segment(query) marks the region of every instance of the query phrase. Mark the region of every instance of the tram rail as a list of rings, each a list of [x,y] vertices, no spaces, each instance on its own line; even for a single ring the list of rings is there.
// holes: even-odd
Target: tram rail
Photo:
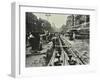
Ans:
[[[51,58],[48,64],[48,66],[58,66],[71,65],[83,65],[84,64],[85,66],[86,63],[83,59],[78,51],[72,47],[71,43],[70,43],[62,37],[60,36],[58,37],[57,38],[55,46],[52,57]]]

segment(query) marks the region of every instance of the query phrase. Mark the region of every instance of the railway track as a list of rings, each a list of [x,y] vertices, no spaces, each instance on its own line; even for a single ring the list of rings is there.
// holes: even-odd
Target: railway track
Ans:
[[[85,64],[83,65],[87,64],[86,60],[85,62],[84,59],[81,55],[79,51],[72,47],[71,43],[66,40],[62,37],[60,37],[61,40],[63,45],[66,45],[68,47],[64,47],[64,50],[69,53],[71,53],[73,58],[76,58],[74,59],[78,62],[76,63],[80,65]]]
[[[54,49],[53,54],[48,64],[48,66],[58,66],[71,65],[83,65],[84,64],[85,66],[86,63],[83,59],[78,51],[72,47],[72,46],[68,41],[63,38],[63,37],[60,36],[56,38],[58,39],[55,41],[55,45]]]
[[[62,44],[60,40],[60,38],[58,38],[56,42],[55,46],[52,57],[51,58],[48,64],[48,66],[58,66],[69,65],[68,61],[69,59],[68,55],[66,53],[63,48]]]

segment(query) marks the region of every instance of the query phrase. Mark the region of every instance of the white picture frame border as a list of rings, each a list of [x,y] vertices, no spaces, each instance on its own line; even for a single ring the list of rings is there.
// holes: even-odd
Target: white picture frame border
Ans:
[[[70,73],[85,73],[93,71],[96,71],[96,67],[95,69],[96,63],[96,54],[92,54],[94,53],[96,49],[93,47],[96,46],[94,42],[96,38],[96,9],[94,8],[88,8],[88,9],[84,7],[77,7],[79,8],[70,6],[62,7],[54,7],[50,6],[50,7],[43,5],[41,6],[35,5],[31,3],[19,3],[15,2],[13,3],[12,4],[12,22],[11,24],[12,28],[11,33],[12,31],[11,36],[12,36],[11,41],[12,43],[11,47],[12,45],[11,54],[11,75],[14,77],[30,76],[49,75],[61,75],[66,74],[66,75]],[[79,13],[80,15],[81,10],[83,14],[87,14],[89,13],[91,17],[90,22],[90,26],[93,26],[91,27],[90,28],[90,43],[91,41],[90,48],[90,65],[69,66],[53,67],[37,67],[27,68],[27,69],[24,67],[23,68],[23,64],[25,67],[25,65],[23,62],[24,59],[25,61],[25,58],[23,59],[23,54],[20,53],[23,53],[23,50],[25,51],[25,49],[21,48],[24,42],[25,45],[25,42],[19,40],[23,40],[25,39],[25,35],[23,38],[23,34],[25,34],[25,19],[25,15],[24,18],[22,17],[23,13],[27,12],[25,11],[36,12],[32,10],[33,7],[38,9],[34,9],[36,10],[39,12],[38,8],[43,9],[44,9],[43,13],[45,10],[45,8],[48,9],[48,12],[52,9],[58,10],[59,11],[55,13],[60,13],[59,10],[59,9],[63,11],[63,10],[69,10],[70,14],[74,13],[73,12],[72,10],[76,11],[76,13],[73,14],[77,14]],[[28,8],[30,7],[31,9],[24,9],[26,8],[28,7]],[[22,26],[24,26],[24,30],[23,28]],[[79,10],[78,13],[77,10],[78,10]],[[24,8],[22,8],[23,6]],[[53,12],[55,12],[54,10]],[[63,13],[65,12],[61,12]],[[20,49],[24,49],[22,50]],[[24,20],[24,23],[23,21]],[[94,63],[91,63],[92,62]]]

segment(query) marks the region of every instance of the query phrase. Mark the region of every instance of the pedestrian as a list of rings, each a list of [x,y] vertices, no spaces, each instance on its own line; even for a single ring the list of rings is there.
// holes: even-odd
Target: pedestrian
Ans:
[[[33,51],[34,49],[34,38],[35,38],[31,32],[29,36],[29,41],[30,45],[32,48]]]

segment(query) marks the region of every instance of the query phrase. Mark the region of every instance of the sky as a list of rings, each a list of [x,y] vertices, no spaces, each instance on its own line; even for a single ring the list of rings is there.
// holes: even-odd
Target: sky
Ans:
[[[43,13],[32,13],[34,14],[38,17],[36,18],[41,18],[49,21],[53,27],[55,24],[55,27],[59,29],[59,27],[60,29],[62,25],[65,24],[66,24],[67,16],[69,15],[57,14],[50,14],[50,15],[47,19],[47,16],[44,16],[47,14]]]

